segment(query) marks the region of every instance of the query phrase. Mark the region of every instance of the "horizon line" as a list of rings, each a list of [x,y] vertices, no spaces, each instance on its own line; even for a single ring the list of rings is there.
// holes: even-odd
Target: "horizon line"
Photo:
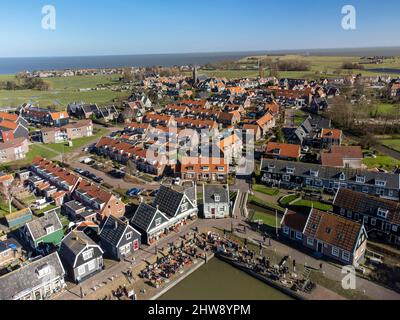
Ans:
[[[108,54],[66,55],[42,56],[0,56],[0,59],[30,59],[53,58],[73,58],[96,57],[107,57],[130,56],[137,56],[178,55],[185,55],[208,54],[233,54],[258,53],[281,53],[279,54],[291,53],[301,51],[318,51],[341,50],[355,50],[378,49],[400,49],[400,46],[374,46],[372,47],[346,47],[324,48],[308,48],[286,49],[262,49],[239,51],[203,51],[183,52],[161,53],[135,53],[113,54]]]

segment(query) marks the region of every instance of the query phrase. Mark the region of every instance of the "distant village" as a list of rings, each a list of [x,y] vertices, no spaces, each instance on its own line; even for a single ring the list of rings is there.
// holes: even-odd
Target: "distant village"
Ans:
[[[314,80],[263,77],[239,79],[211,78],[201,75],[197,67],[181,67],[179,71],[192,72],[192,76],[148,74],[136,85],[130,96],[119,105],[101,106],[87,102],[71,101],[65,110],[51,110],[26,103],[11,112],[0,111],[0,163],[4,168],[0,176],[0,189],[4,213],[0,220],[0,300],[43,300],[60,298],[73,288],[82,299],[99,291],[103,282],[114,283],[116,274],[135,266],[151,252],[157,252],[180,238],[182,230],[192,230],[194,237],[213,228],[213,221],[227,231],[244,224],[262,239],[271,238],[320,261],[329,261],[338,266],[354,266],[361,275],[367,271],[364,262],[368,259],[378,265],[383,263],[382,256],[369,254],[368,243],[370,238],[395,250],[400,244],[400,170],[368,169],[363,163],[364,157],[372,157],[357,143],[349,143],[344,132],[325,117],[333,99],[340,97],[343,86],[355,86],[361,78],[364,86],[384,88],[391,99],[400,99],[400,79],[378,76],[374,77],[348,76]],[[27,158],[34,146],[64,145],[66,149],[81,141],[88,141],[80,148],[49,160],[39,152],[32,157],[30,163],[14,170],[13,165]],[[123,74],[127,70],[117,69],[98,70],[36,71],[25,76],[41,78],[107,74]],[[262,219],[254,216],[260,210],[279,222],[275,227],[266,228]],[[251,171],[239,176],[245,159],[249,156],[255,168]],[[299,122],[294,119],[297,110],[302,110],[305,116]],[[282,195],[272,204],[274,193]],[[95,136],[100,129],[107,132],[101,136]]]

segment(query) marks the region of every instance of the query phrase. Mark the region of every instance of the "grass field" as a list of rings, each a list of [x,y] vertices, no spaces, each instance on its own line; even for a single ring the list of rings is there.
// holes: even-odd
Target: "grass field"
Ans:
[[[393,170],[396,166],[400,166],[400,161],[397,160],[389,156],[383,155],[377,155],[377,157],[375,158],[366,158],[363,160],[363,164],[367,166],[369,169],[376,168],[380,168],[386,170]]]
[[[29,102],[42,107],[51,106],[64,110],[68,103],[78,101],[83,101],[87,103],[96,103],[100,105],[110,104],[116,98],[129,96],[128,92],[115,92],[110,89],[84,92],[80,92],[79,89],[94,88],[100,84],[115,84],[116,76],[80,76],[78,77],[73,77],[53,78],[45,79],[46,82],[50,83],[51,89],[48,91],[26,90],[17,90],[13,91],[5,90],[0,90],[0,106],[17,106],[23,103]],[[0,75],[0,81],[13,80],[13,75]]]
[[[368,69],[381,68],[400,69],[400,58],[398,57],[391,59],[386,59],[383,64],[377,65],[365,65],[365,70],[345,70],[341,69],[343,64],[348,62],[352,63],[359,62],[359,57],[322,56],[313,56],[291,55],[287,55],[283,56],[267,56],[274,61],[281,60],[304,60],[311,63],[311,71],[299,71],[279,72],[279,77],[296,78],[316,78],[325,77],[329,78],[333,77],[342,76],[350,73],[355,74],[361,74],[365,76],[375,76],[379,73],[368,71]],[[248,58],[245,58],[240,61],[244,62],[248,61]],[[258,58],[265,58],[265,56],[259,56]]]
[[[296,207],[301,207],[314,208],[323,211],[330,211],[334,208],[330,205],[329,205],[315,201],[311,201],[302,199],[292,204]]]
[[[2,199],[0,201],[0,219],[3,218],[10,213],[9,210],[9,203],[6,201]],[[15,207],[11,206],[11,212],[14,212],[18,210]]]
[[[277,196],[279,193],[279,189],[273,188],[269,188],[263,185],[261,185],[255,184],[257,185],[253,185],[252,190],[258,192],[265,194],[269,196]]]
[[[385,139],[380,141],[383,145],[392,149],[400,152],[400,139]]]
[[[280,226],[280,224],[281,218],[280,220],[279,216],[277,220],[275,216],[265,213],[259,211],[255,211],[252,217],[251,221],[254,222],[261,221],[266,225],[275,228]]]

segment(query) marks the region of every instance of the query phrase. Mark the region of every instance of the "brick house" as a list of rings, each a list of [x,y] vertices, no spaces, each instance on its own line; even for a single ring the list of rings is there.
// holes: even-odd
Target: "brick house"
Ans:
[[[340,188],[344,188],[386,198],[392,200],[398,200],[400,188],[400,175],[391,173],[371,172],[371,171],[347,168],[324,167],[316,164],[268,159],[262,159],[260,172],[261,170],[262,181],[268,185],[273,186],[278,186],[282,188],[300,188],[304,187],[317,189],[332,193],[337,191]]]
[[[393,201],[354,191],[345,189],[339,189],[336,194],[333,204],[335,213],[349,219],[363,223],[368,232],[373,232],[390,243],[400,244],[400,203],[396,201]]]
[[[26,158],[26,154],[29,152],[29,148],[28,141],[26,138],[16,138],[18,139],[13,139],[7,142],[1,143],[0,144],[0,163],[4,163],[21,160]]]
[[[363,260],[366,250],[367,238],[367,232],[362,224],[346,219],[340,216],[312,209],[309,216],[303,232],[303,246],[322,256],[335,260],[346,265],[356,265]]]
[[[125,212],[125,205],[121,200],[111,193],[98,187],[90,182],[82,180],[76,188],[73,195],[74,199],[82,203],[87,207],[97,212],[100,220],[103,220],[111,215],[120,218],[124,216]]]

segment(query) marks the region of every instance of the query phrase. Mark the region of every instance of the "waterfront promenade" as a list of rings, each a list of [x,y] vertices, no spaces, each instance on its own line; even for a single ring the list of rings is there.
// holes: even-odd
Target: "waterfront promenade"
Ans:
[[[134,285],[138,300],[145,300],[150,299],[164,291],[166,287],[171,288],[176,280],[181,281],[180,276],[169,283],[157,289],[152,288],[144,283],[137,275],[147,262],[155,260],[155,246],[142,248],[136,255],[134,261],[123,261],[119,263],[114,263],[102,272],[87,280],[78,286],[70,284],[67,290],[57,296],[55,299],[66,300],[77,300],[82,299],[82,292],[84,295],[84,299],[91,300],[101,299],[111,294],[111,290],[116,290],[119,286],[130,285],[128,279],[125,275],[128,270],[133,271],[135,281]],[[233,224],[235,230],[241,230],[246,223],[241,218],[237,219],[213,220],[197,220],[190,224],[183,226],[177,233],[172,233],[168,236],[160,240],[157,245],[158,248],[166,247],[170,244],[180,239],[189,232],[193,232],[193,228],[198,227],[200,232],[230,230]],[[293,259],[295,259],[298,266],[306,265],[316,270],[320,268],[320,261],[297,250],[275,240],[271,240],[271,245],[266,249],[275,251],[276,259],[285,256],[289,256]],[[362,294],[371,299],[380,300],[400,300],[400,295],[391,290],[378,285],[373,282],[357,277],[357,291]],[[311,298],[317,300],[346,299],[330,289],[318,285]],[[323,269],[325,277],[340,283],[343,277],[341,268],[335,265],[323,262]],[[247,238],[250,242],[259,243],[263,241],[262,236],[249,228],[246,228],[246,233],[235,232],[235,236],[242,238]],[[188,270],[186,270],[181,276],[186,278]],[[198,268],[196,264],[193,268]],[[94,291],[95,286],[98,290]]]

